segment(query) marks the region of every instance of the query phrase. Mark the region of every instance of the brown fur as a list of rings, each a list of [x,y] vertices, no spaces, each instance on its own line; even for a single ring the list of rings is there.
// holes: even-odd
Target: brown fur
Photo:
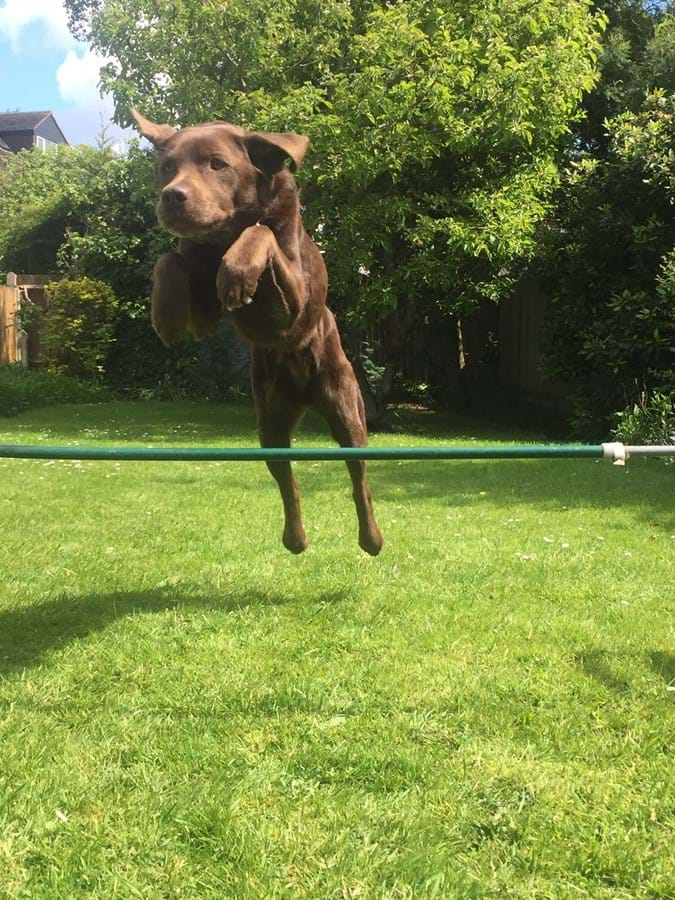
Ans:
[[[157,209],[158,221],[179,238],[177,251],[163,255],[155,265],[152,298],[152,323],[161,340],[169,346],[186,330],[198,339],[212,332],[223,314],[231,315],[238,330],[252,343],[252,382],[261,446],[288,448],[293,430],[307,407],[314,407],[326,418],[334,438],[343,446],[365,446],[367,435],[363,402],[352,367],[344,354],[333,314],[326,305],[328,278],[323,256],[303,228],[296,182],[284,164],[288,159],[293,170],[301,163],[309,141],[301,135],[251,132],[219,121],[178,130],[152,123],[133,111],[140,132],[157,146],[160,195]],[[284,546],[296,554],[307,547],[296,483],[289,462],[269,462],[268,467],[279,486],[285,511]],[[382,537],[374,516],[364,461],[348,461],[359,524],[359,545],[373,556],[382,548]]]

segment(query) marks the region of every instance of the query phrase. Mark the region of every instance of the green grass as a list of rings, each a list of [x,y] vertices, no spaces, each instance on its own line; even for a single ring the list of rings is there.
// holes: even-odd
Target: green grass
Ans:
[[[654,461],[634,461],[625,470],[597,461],[373,462],[368,469],[386,549],[374,560],[358,550],[348,476],[341,463],[297,465],[311,549],[297,558],[280,546],[281,510],[275,486],[262,463],[88,463],[0,460],[0,896],[11,898],[528,898],[671,898],[675,895],[673,721],[675,558],[675,469]],[[0,423],[0,442],[253,445],[256,436],[248,407],[122,403],[40,409]],[[372,436],[372,443],[397,444],[538,439],[421,413],[402,420],[407,432]],[[311,426],[301,440],[320,446],[327,438]]]

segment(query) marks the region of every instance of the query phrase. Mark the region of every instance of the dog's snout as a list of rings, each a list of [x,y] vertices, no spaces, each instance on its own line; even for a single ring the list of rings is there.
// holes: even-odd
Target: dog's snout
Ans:
[[[164,204],[170,206],[179,206],[187,201],[188,197],[188,192],[183,186],[166,187],[162,192],[161,199]]]

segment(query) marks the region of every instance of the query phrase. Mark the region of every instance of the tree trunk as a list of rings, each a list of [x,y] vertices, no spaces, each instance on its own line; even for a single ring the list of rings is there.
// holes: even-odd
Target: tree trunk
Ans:
[[[471,393],[469,379],[467,354],[465,348],[464,332],[461,318],[457,316],[454,320],[454,326],[452,335],[453,339],[452,343],[454,347],[453,354],[454,358],[451,362],[448,373],[449,377],[448,384],[450,402],[464,411],[471,406]]]

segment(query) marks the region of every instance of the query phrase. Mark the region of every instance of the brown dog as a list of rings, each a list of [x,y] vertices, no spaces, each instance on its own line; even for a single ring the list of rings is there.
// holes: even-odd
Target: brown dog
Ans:
[[[325,416],[334,438],[342,446],[365,446],[367,437],[363,402],[354,372],[344,353],[333,315],[326,305],[327,273],[323,257],[303,228],[296,182],[284,165],[289,159],[292,172],[301,164],[309,142],[301,135],[252,132],[219,121],[178,130],[170,126],[154,124],[132,110],[139,132],[156,146],[160,195],[156,213],[161,224],[180,238],[177,251],[163,255],[155,265],[152,298],[152,323],[161,340],[169,346],[186,330],[199,339],[212,332],[223,313],[230,313],[238,329],[252,344],[252,385],[262,447],[289,447],[292,431],[309,405]],[[297,487],[289,462],[275,461],[267,464],[279,487],[285,511],[284,546],[295,554],[307,547]],[[359,524],[359,545],[369,554],[378,555],[383,539],[374,516],[364,461],[348,461]]]

